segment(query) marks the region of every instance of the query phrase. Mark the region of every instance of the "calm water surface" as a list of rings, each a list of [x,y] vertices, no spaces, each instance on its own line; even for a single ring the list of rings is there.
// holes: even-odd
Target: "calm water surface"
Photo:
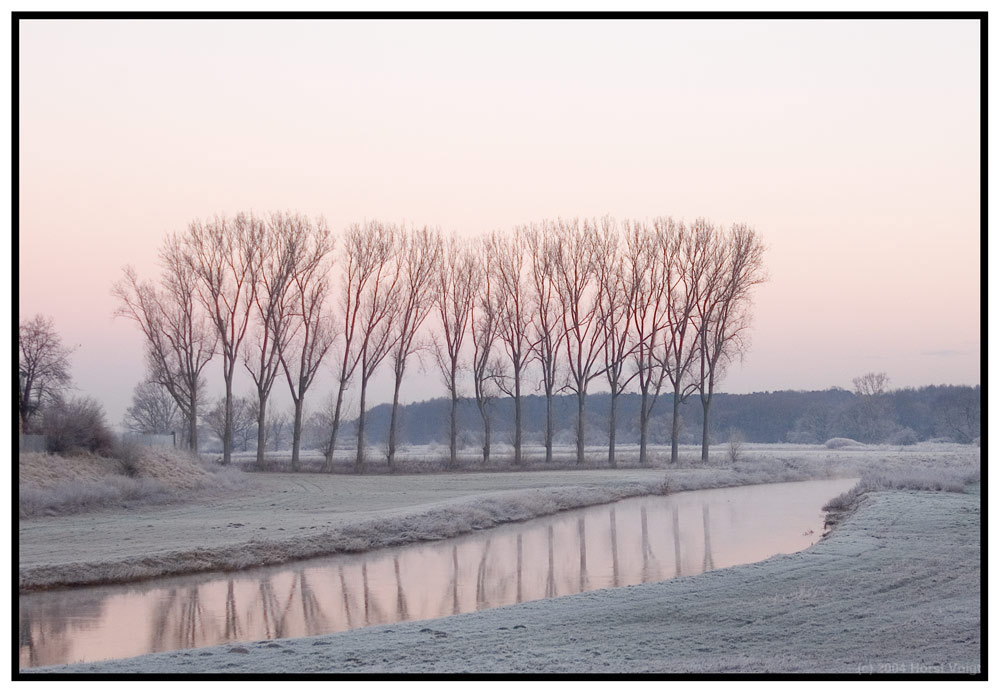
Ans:
[[[822,534],[825,502],[853,486],[856,480],[825,480],[686,492],[664,497],[641,497],[504,526],[448,540],[229,573],[208,573],[116,586],[62,590],[20,596],[20,668],[115,658],[223,643],[318,635],[371,625],[434,618],[591,590],[663,580],[761,560],[776,554],[797,552],[815,543]]]

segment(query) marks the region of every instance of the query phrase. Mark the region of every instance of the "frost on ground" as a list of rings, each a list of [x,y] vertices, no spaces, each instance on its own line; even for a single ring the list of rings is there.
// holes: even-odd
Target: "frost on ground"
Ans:
[[[248,484],[248,478],[238,471],[199,461],[187,454],[172,449],[136,447],[125,459],[113,459],[90,454],[67,457],[42,453],[20,453],[18,466],[19,486],[18,490],[19,514],[21,518],[43,515],[71,514],[111,507],[118,509],[123,507],[170,502],[200,494],[245,488]]]
[[[373,476],[271,474],[251,475],[253,483],[238,488],[220,487],[214,492],[193,488],[191,503],[104,509],[69,517],[45,516],[22,519],[19,524],[19,586],[22,591],[50,587],[127,581],[172,574],[267,565],[347,551],[357,551],[454,536],[469,531],[637,495],[675,491],[822,478],[850,478],[869,472],[892,474],[949,469],[964,473],[979,470],[979,448],[922,444],[901,449],[879,446],[831,451],[820,446],[749,446],[743,460],[732,466],[694,464],[678,468],[539,471]]]
[[[803,552],[686,578],[545,600],[435,620],[373,627],[331,635],[153,654],[131,659],[31,670],[38,673],[234,673],[521,672],[525,673],[660,672],[770,672],[972,674],[980,672],[980,490],[977,484],[966,493],[905,490],[871,491],[855,500],[856,508],[829,536]]]

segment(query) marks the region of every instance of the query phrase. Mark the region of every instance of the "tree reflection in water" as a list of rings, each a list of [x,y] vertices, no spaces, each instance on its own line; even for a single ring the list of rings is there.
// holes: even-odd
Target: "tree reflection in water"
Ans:
[[[645,498],[588,508],[441,541],[228,574],[199,575],[123,585],[22,595],[19,604],[19,664],[24,667],[139,655],[143,653],[270,638],[299,637],[413,619],[427,619],[598,588],[637,584],[756,560],[805,548],[822,533],[822,503],[851,486],[851,480],[798,484],[784,496],[767,497],[767,489],[726,489],[658,498]],[[732,518],[725,532],[712,537],[712,515]],[[668,556],[673,547],[673,570],[656,556]],[[702,561],[689,560],[702,548]],[[802,532],[815,525],[814,535]],[[760,508],[769,510],[763,521]],[[753,516],[754,523],[738,521]]]
[[[710,526],[709,515],[709,508],[707,504],[703,504],[702,508],[704,543],[704,555],[702,572],[707,572],[714,569],[714,564],[712,554],[711,542],[709,524]]]

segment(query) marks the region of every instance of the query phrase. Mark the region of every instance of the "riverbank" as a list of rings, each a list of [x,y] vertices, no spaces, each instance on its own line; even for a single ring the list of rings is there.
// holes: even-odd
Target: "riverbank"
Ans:
[[[765,672],[976,674],[980,666],[980,491],[978,483],[964,493],[899,490],[869,492],[852,500],[855,506],[830,535],[805,551],[760,562],[663,582],[579,594],[428,621],[379,626],[325,636],[180,651],[91,664],[31,670],[38,673],[391,673],[518,672],[522,673]]]
[[[917,470],[977,470],[980,449],[967,446],[927,447],[919,445],[901,449],[823,450],[753,448],[735,466],[694,466],[666,469],[581,470],[370,476],[298,474],[258,474],[240,490],[189,503],[97,511],[75,515],[21,519],[19,526],[19,589],[25,591],[65,586],[124,582],[160,576],[278,564],[300,559],[450,537],[474,530],[644,494],[811,479],[856,477],[874,471],[895,474]]]

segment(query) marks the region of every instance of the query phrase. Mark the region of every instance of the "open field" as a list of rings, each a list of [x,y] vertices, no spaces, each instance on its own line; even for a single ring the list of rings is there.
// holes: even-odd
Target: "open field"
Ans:
[[[685,449],[680,467],[645,469],[437,473],[420,475],[360,476],[310,474],[253,474],[245,486],[198,494],[188,503],[106,508],[71,516],[45,516],[22,519],[19,524],[19,584],[21,591],[64,585],[125,581],[170,574],[274,564],[295,559],[437,539],[499,524],[636,495],[672,491],[819,478],[850,478],[873,472],[896,475],[945,468],[961,473],[978,471],[980,449],[969,446],[922,444],[903,448],[873,447],[831,450],[818,446],[748,446],[742,462],[731,467],[719,462],[706,466],[683,463],[697,456],[695,449]]]
[[[963,493],[903,490],[873,491],[854,500],[856,507],[828,537],[803,552],[685,578],[544,600],[435,620],[373,627],[324,636],[153,654],[131,659],[31,670],[38,673],[209,673],[285,672],[294,673],[463,672],[583,673],[652,672],[800,672],[963,675],[980,673],[980,488],[976,484]]]

